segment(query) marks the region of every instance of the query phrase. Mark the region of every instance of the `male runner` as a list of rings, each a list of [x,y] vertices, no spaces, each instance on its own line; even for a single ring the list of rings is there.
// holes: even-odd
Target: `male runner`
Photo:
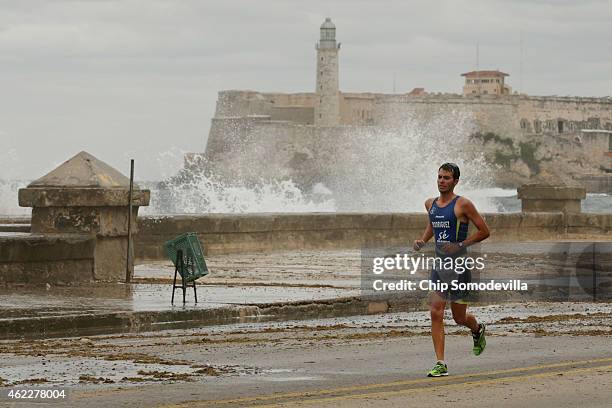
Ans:
[[[454,194],[454,189],[459,181],[460,173],[459,167],[453,163],[444,163],[438,170],[438,183],[439,197],[426,200],[425,206],[429,215],[429,222],[421,238],[414,241],[414,249],[418,251],[434,236],[436,247],[436,256],[443,259],[449,257],[454,258],[466,255],[466,248],[489,237],[489,228],[471,201],[464,197]],[[486,345],[485,336],[485,323],[479,324],[473,315],[466,312],[467,308],[467,291],[455,290],[450,289],[450,282],[455,279],[466,283],[471,281],[471,274],[469,269],[462,273],[441,267],[437,264],[431,272],[430,281],[435,282],[448,282],[449,290],[442,292],[430,292],[431,333],[437,362],[427,376],[431,377],[448,376],[448,369],[444,359],[445,338],[443,318],[447,299],[450,299],[453,318],[456,323],[470,328],[473,336],[473,354],[478,356],[482,353]],[[477,232],[467,237],[469,221],[477,228]]]

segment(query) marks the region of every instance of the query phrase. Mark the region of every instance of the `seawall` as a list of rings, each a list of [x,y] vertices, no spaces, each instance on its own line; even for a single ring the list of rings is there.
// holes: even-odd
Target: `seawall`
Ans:
[[[377,214],[355,213],[312,213],[304,214],[282,213],[264,214],[222,214],[139,217],[139,232],[135,237],[136,259],[141,260],[165,259],[162,243],[184,232],[197,232],[207,254],[221,254],[308,249],[358,249],[367,244],[386,245],[407,245],[420,236],[427,222],[425,214],[407,213],[383,213]],[[612,225],[612,214],[517,213],[484,214],[491,231],[490,241],[552,241],[576,239],[608,240]]]
[[[264,213],[260,214],[223,214],[156,216],[138,217],[138,233],[134,236],[136,261],[164,260],[163,243],[185,232],[197,232],[207,254],[223,254],[298,250],[315,250],[358,249],[365,245],[408,245],[421,235],[427,221],[425,214],[409,213]],[[514,213],[492,213],[483,215],[491,230],[490,242],[514,242],[576,240],[610,240],[612,236],[612,214]],[[28,218],[18,218],[19,224],[25,230],[16,233],[12,228],[15,219],[0,219],[0,234],[6,238],[0,244],[8,250],[11,234],[23,235],[27,226]]]

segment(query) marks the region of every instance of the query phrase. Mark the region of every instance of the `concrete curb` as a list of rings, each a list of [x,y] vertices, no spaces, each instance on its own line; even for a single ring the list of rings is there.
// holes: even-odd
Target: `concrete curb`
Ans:
[[[356,297],[348,297],[316,301],[242,305],[207,309],[128,312],[91,314],[6,319],[1,321],[0,340],[12,340],[22,338],[41,338],[78,336],[121,333],[132,333],[161,330],[264,321],[276,321],[339,317],[417,310],[423,304],[421,299],[414,298],[397,301],[382,299],[373,300]]]

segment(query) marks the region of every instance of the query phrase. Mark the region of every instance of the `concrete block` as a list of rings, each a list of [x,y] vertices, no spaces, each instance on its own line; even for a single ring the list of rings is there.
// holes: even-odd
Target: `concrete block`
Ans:
[[[74,206],[85,207],[112,206],[127,207],[129,200],[129,191],[125,189],[76,188],[47,188],[39,187],[33,188],[30,187],[19,190],[18,195],[19,205],[22,207],[70,207]],[[133,206],[147,206],[150,200],[150,194],[149,190],[133,190]]]
[[[520,228],[519,227],[523,221],[524,215],[520,213],[508,213],[501,216],[498,214],[483,214],[483,217],[489,226],[491,230]]]
[[[98,208],[94,207],[34,207],[32,211],[32,224],[31,228],[33,233],[96,233],[100,228],[100,212]]]
[[[518,188],[518,198],[521,199],[523,212],[552,212],[577,213],[581,212],[581,202],[586,196],[586,191],[583,187],[563,186],[557,186],[537,184],[527,184]]]
[[[94,246],[87,249],[93,253],[93,270],[86,272],[88,280],[121,281],[125,280],[128,222],[128,215],[132,217],[132,231],[137,234],[137,216],[139,206],[148,205],[151,193],[134,185],[132,200],[132,214],[129,214],[129,179],[112,167],[85,152],[80,152],[51,172],[29,184],[28,187],[19,191],[19,205],[32,207],[31,232],[45,234],[47,242],[54,236],[69,233],[87,234]],[[58,281],[77,280],[76,268],[65,262],[54,266],[50,276]],[[37,256],[49,263],[53,260],[54,255],[47,250],[37,252]],[[11,247],[13,255],[7,254],[6,257],[13,256],[20,244],[18,239]],[[59,241],[51,250],[62,254],[62,245]],[[81,259],[77,257],[68,260]]]
[[[24,283],[25,277],[25,262],[12,262],[10,263],[0,263],[0,283],[4,284],[9,283]]]
[[[391,215],[391,223],[390,228],[397,230],[413,230],[422,231],[428,221],[427,214],[405,213],[395,213]]]
[[[214,214],[172,217],[140,217],[139,222],[140,231],[135,238],[137,259],[165,259],[162,243],[184,232],[196,231],[203,245],[205,255],[268,251],[360,249],[364,246],[411,246],[412,241],[422,233],[427,221],[426,214],[352,214]],[[550,240],[565,236],[566,232],[584,232],[578,228],[588,228],[587,233],[605,233],[612,224],[612,215],[594,214],[569,214],[544,212],[534,213],[484,214],[491,229],[491,242]]]
[[[73,285],[81,283],[89,283],[94,281],[94,259],[87,259],[85,260],[68,260],[61,262],[57,262],[47,263],[47,280],[44,282],[57,285]]]
[[[126,208],[116,207],[99,207],[99,228],[96,232],[96,236],[106,236],[110,237],[117,236],[127,236],[128,222],[128,212]],[[138,225],[136,221],[138,214],[139,207],[132,207],[132,233],[137,233]]]
[[[23,264],[23,274],[17,282],[29,285],[40,285],[45,284],[49,282],[48,265],[50,265],[46,262],[29,262]]]
[[[522,199],[522,212],[548,212],[557,211],[567,213],[577,213],[581,212],[581,200],[570,200],[566,199],[562,200],[548,199],[541,200],[537,199]]]
[[[53,261],[59,261],[79,259],[93,259],[95,244],[95,238],[89,235],[79,234],[55,234],[51,235],[33,234],[8,233],[0,235],[0,263],[9,263],[13,262],[18,263]]]
[[[549,200],[581,200],[586,198],[586,191],[583,187],[561,186],[557,186],[537,184],[528,184],[521,186],[517,190],[519,200],[520,199]]]
[[[535,213],[525,213],[521,214],[521,219],[520,228],[531,228],[535,227],[547,229],[551,230],[552,229],[556,230],[565,226],[565,218],[563,214],[559,212],[555,213],[547,212],[539,212]]]
[[[94,276],[96,280],[116,282],[125,280],[127,260],[127,237],[101,237],[97,239],[95,250],[95,263]]]

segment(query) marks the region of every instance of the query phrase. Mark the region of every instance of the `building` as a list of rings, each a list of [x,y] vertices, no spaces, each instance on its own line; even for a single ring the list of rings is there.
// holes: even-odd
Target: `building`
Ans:
[[[471,71],[460,75],[465,77],[465,83],[463,89],[463,96],[484,95],[507,95],[511,94],[511,87],[505,84],[505,77],[509,76],[509,74],[497,70],[493,71],[489,70],[481,70],[477,71]]]
[[[445,124],[438,133],[423,137],[443,137],[465,131],[470,133],[467,143],[471,151],[484,152],[486,159],[507,170],[496,174],[500,183],[520,185],[549,167],[556,172],[555,166],[560,160],[569,163],[565,171],[572,176],[612,172],[612,158],[608,153],[608,131],[612,133],[612,98],[537,96],[513,93],[504,80],[510,75],[499,70],[466,72],[463,93],[431,93],[420,87],[402,93],[341,92],[339,77],[339,44],[336,39],[336,25],[327,17],[320,27],[320,36],[315,48],[316,83],[314,92],[284,93],[247,90],[223,90],[219,92],[215,114],[212,120],[204,154],[196,153],[186,155],[185,166],[199,169],[203,167],[223,179],[244,180],[255,183],[265,180],[290,179],[307,189],[320,181],[332,190],[353,191],[344,184],[353,182],[349,176],[368,159],[365,139],[383,142],[385,137],[403,134],[408,126],[419,131],[437,123]],[[369,186],[373,192],[377,186]]]
[[[340,44],[336,42],[336,28],[330,18],[326,18],[320,29],[320,39],[316,46],[317,54],[316,95],[314,113],[314,121],[316,126],[336,126],[340,124],[339,72],[338,56]]]

